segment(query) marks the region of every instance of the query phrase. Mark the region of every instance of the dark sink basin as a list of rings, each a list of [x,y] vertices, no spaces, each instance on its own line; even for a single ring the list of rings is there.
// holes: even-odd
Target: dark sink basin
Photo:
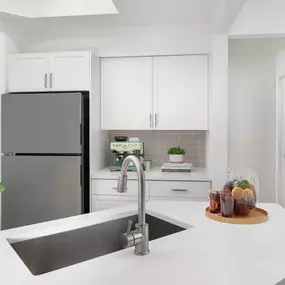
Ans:
[[[87,227],[61,233],[14,243],[10,244],[29,269],[33,275],[40,275],[46,273],[75,264],[101,256],[118,251],[123,249],[120,243],[120,238],[122,234],[126,232],[128,220],[133,220],[133,226],[137,221],[137,215],[131,216],[102,223]],[[150,215],[146,215],[146,221],[149,225],[149,235],[150,241],[185,230],[186,229],[176,225],[165,221]]]

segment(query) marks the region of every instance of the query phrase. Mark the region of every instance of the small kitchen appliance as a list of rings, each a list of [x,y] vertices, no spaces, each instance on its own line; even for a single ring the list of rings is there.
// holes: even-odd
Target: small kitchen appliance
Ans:
[[[114,164],[110,166],[110,170],[113,171],[120,171],[121,169],[122,164],[124,160],[128,155],[132,155],[137,156],[140,160],[142,166],[144,167],[144,143],[142,142],[120,142],[116,141],[110,143],[110,149],[114,154]],[[128,167],[128,171],[136,171],[136,169],[134,165],[130,163]]]

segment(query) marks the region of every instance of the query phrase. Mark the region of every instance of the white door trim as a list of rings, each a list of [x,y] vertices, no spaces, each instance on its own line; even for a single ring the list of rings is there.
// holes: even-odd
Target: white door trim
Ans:
[[[276,137],[275,160],[275,198],[275,202],[283,206],[284,206],[285,190],[283,178],[283,171],[285,170],[284,157],[284,149],[283,144],[285,132],[284,120],[283,116],[285,116],[283,113],[283,109],[285,110],[283,105],[285,104],[285,100],[283,100],[283,93],[282,82],[285,78],[285,76],[276,77]]]
[[[274,202],[281,204],[282,202],[282,159],[281,161],[280,156],[282,153],[282,107],[281,109],[282,103],[282,92],[281,85],[282,77],[276,77],[276,137],[275,158],[275,196],[275,200]]]

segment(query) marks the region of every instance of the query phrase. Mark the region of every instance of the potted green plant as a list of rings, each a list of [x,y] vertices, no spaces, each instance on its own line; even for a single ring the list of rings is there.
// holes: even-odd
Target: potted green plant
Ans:
[[[171,163],[183,163],[184,159],[185,150],[184,149],[179,147],[180,146],[175,146],[177,147],[172,147],[168,149],[169,161]]]

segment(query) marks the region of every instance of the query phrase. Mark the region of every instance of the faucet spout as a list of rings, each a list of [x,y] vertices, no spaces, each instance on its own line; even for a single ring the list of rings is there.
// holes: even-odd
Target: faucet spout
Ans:
[[[117,191],[122,193],[127,191],[127,169],[130,162],[134,163],[137,171],[138,179],[138,223],[136,226],[136,231],[132,232],[125,237],[133,239],[133,243],[127,243],[130,244],[135,245],[135,254],[140,255],[145,255],[149,253],[149,239],[148,226],[146,223],[146,201],[145,180],[145,176],[143,168],[139,159],[135,155],[130,155],[125,158],[122,164],[121,171],[118,182]],[[140,238],[135,239],[136,235]]]

